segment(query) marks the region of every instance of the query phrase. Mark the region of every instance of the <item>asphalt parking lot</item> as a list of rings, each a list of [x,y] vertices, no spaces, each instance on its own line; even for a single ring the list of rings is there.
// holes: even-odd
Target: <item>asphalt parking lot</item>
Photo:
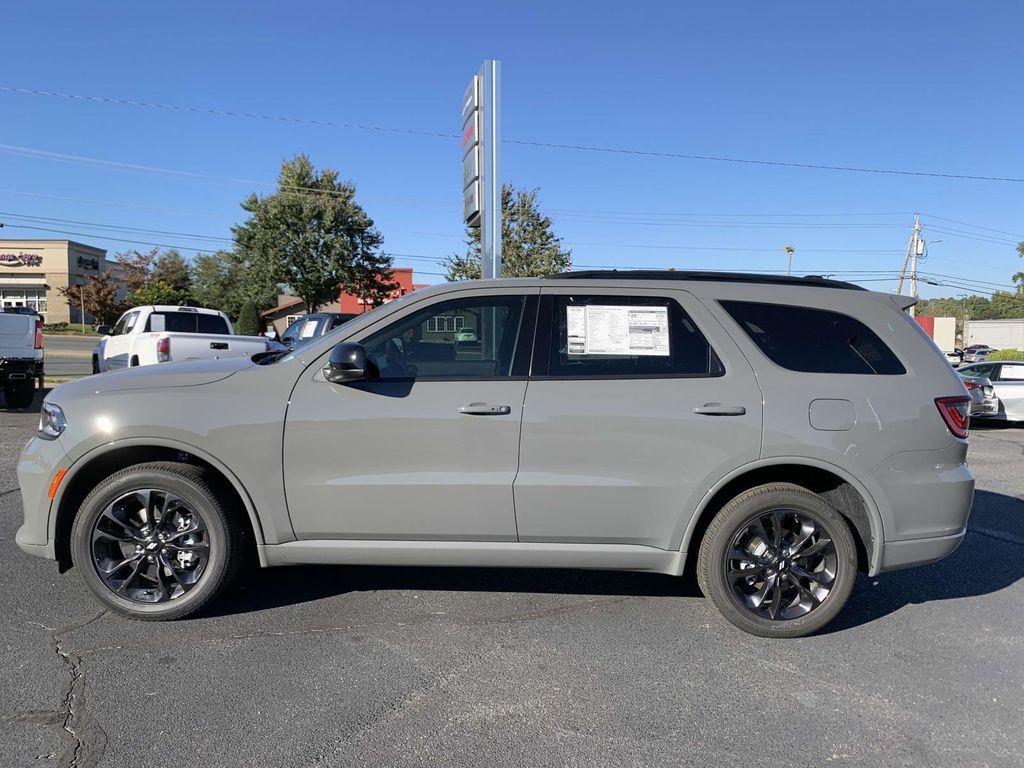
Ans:
[[[17,454],[34,429],[37,413],[0,411],[0,766],[108,766],[545,765],[820,766],[824,765],[1024,766],[1021,700],[1024,689],[1024,429],[989,427],[972,432],[971,461],[979,481],[969,536],[954,556],[936,565],[859,581],[847,608],[824,634],[796,641],[767,641],[742,634],[720,619],[691,582],[662,576],[585,572],[326,567],[260,571],[200,618],[165,624],[133,623],[100,610],[74,572],[60,576],[52,563],[21,554],[13,540],[22,515],[15,474]]]

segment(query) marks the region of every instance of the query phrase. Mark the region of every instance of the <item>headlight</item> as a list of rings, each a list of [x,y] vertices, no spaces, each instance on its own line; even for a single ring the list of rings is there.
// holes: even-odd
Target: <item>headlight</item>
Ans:
[[[67,427],[67,422],[63,410],[55,404],[44,402],[41,410],[38,430],[37,435],[44,439],[53,440],[60,436]]]

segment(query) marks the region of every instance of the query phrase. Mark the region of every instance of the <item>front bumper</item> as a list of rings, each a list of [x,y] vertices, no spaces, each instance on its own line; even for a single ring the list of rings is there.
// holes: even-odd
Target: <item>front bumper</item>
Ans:
[[[18,464],[17,471],[23,506],[23,523],[16,533],[16,544],[27,554],[56,559],[54,540],[50,517],[52,504],[48,492],[58,470],[68,467],[68,459],[60,440],[46,440],[33,436],[23,451]]]

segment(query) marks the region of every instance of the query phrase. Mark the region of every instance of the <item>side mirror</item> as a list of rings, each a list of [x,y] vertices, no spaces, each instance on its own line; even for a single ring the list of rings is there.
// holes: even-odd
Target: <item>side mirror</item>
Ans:
[[[109,325],[101,325],[97,327],[96,331],[99,335],[106,336],[110,336],[111,329]]]
[[[342,342],[333,347],[328,363],[322,370],[324,378],[331,383],[342,384],[374,378],[368,371],[368,364],[364,347],[360,343]]]

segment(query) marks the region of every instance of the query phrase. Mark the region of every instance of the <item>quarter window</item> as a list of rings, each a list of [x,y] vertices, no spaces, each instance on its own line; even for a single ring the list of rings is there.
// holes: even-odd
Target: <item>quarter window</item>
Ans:
[[[523,314],[525,296],[502,296],[462,298],[439,303],[414,313],[363,340],[368,360],[376,366],[382,379],[470,379],[504,377],[510,376]]]
[[[765,355],[779,366],[794,371],[816,373],[898,375],[907,373],[904,367],[885,343],[863,323],[847,315],[830,311],[789,305],[735,301],[720,301],[723,307]]]
[[[535,375],[562,377],[661,377],[681,376],[702,377],[722,375],[724,371],[720,361],[699,329],[678,303],[671,298],[630,296],[555,295],[545,301],[545,315],[550,312],[546,344],[538,344],[538,359],[546,363],[547,371],[534,371]]]

